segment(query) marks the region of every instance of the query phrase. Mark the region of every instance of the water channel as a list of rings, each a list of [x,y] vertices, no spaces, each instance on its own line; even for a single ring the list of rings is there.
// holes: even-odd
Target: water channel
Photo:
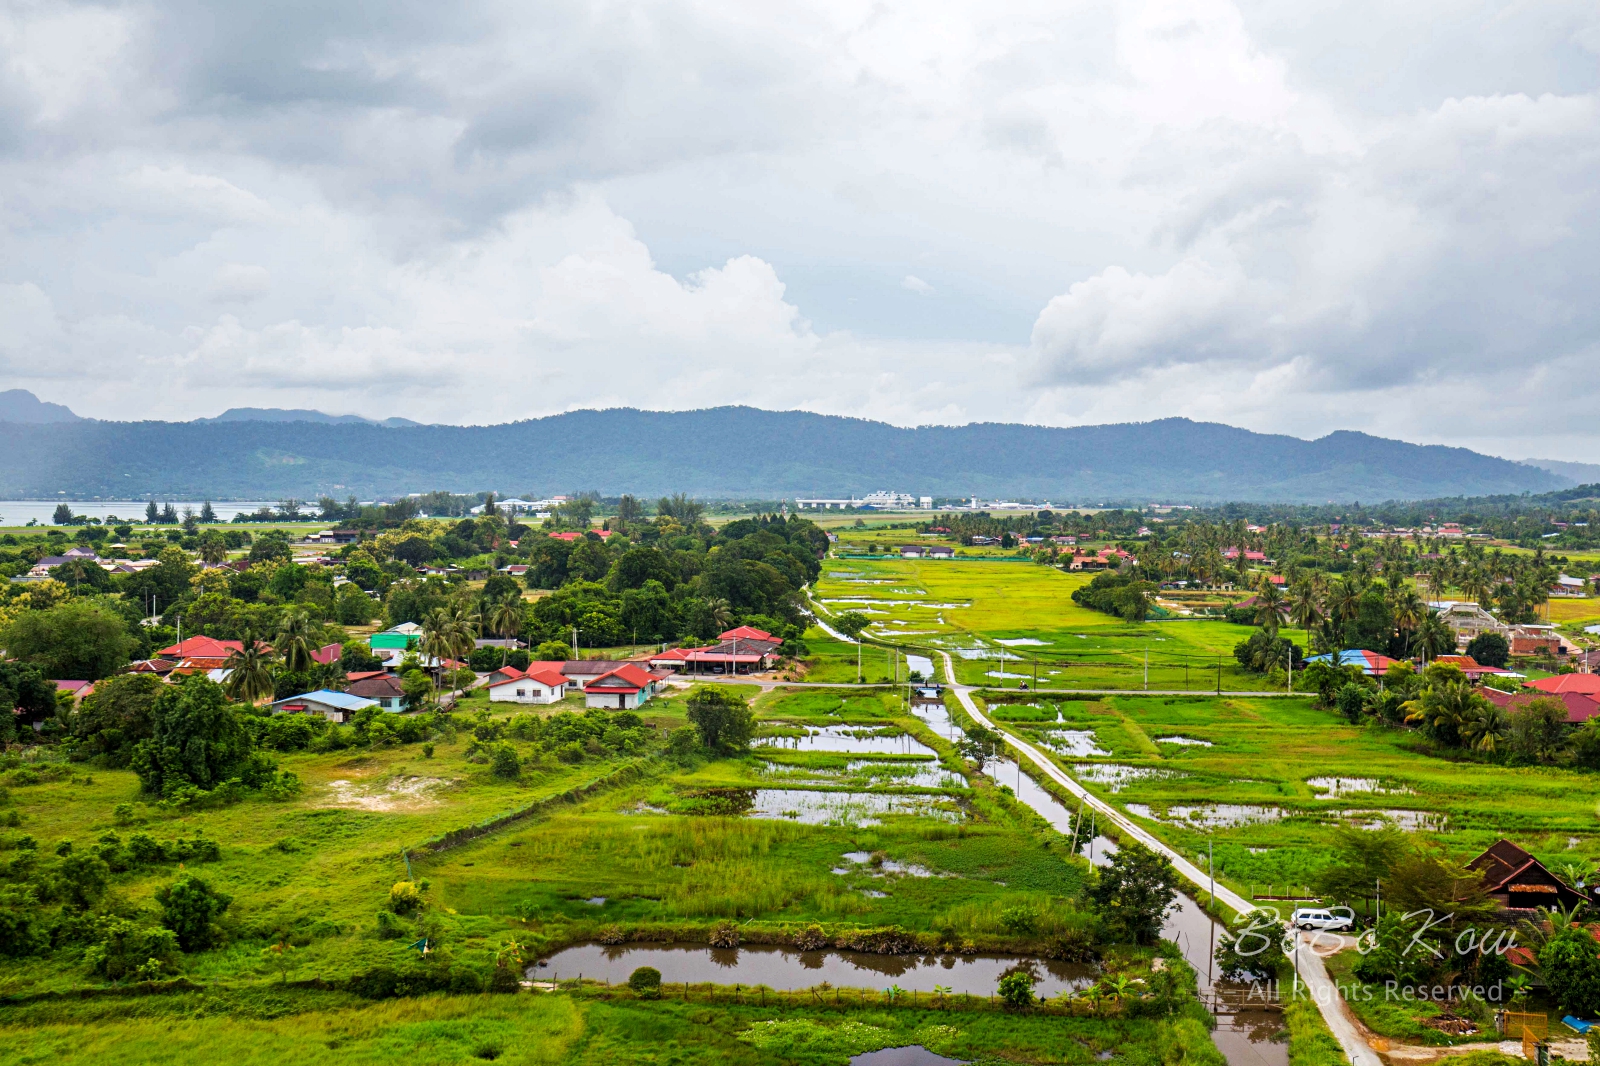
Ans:
[[[1225,931],[1190,895],[1181,892],[1163,927],[1163,937],[1175,943],[1197,974],[1199,994],[1215,1018],[1213,1041],[1232,1066],[1288,1066],[1287,1033],[1274,995],[1263,993],[1265,987],[1220,980],[1215,973],[1214,953],[1218,937]],[[1076,815],[1010,759],[986,760],[983,772],[997,783],[1011,787],[1018,800],[1032,808],[1060,832],[1087,841],[1078,848],[1095,865],[1105,865],[1116,851],[1116,843],[1093,832],[1093,813],[1085,809],[1088,830],[1075,824]],[[911,710],[941,736],[954,740],[963,736],[941,701],[917,699]]]

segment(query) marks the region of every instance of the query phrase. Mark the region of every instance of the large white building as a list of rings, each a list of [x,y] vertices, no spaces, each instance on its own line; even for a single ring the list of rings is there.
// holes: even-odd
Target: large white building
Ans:
[[[917,509],[932,510],[934,499],[930,496],[917,497],[907,494],[880,490],[868,494],[863,497],[835,498],[796,498],[795,502],[798,509],[811,508],[815,509],[848,508],[886,510],[908,510]]]

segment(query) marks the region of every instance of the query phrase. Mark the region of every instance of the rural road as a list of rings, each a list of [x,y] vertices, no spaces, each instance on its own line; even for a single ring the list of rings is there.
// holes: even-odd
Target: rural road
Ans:
[[[1210,878],[1191,862],[1135,823],[1119,810],[1090,793],[1033,746],[999,729],[979,711],[968,687],[957,684],[953,662],[948,652],[941,652],[951,688],[974,721],[1000,734],[1009,745],[1051,779],[1100,813],[1129,837],[1167,858],[1184,878],[1206,893],[1211,893]],[[1298,955],[1299,971],[1329,1028],[1354,1066],[1382,1066],[1381,1061],[1361,1037],[1321,959],[1313,950],[1301,950]],[[1218,885],[1214,898],[1240,914],[1255,910],[1255,905],[1225,886]]]

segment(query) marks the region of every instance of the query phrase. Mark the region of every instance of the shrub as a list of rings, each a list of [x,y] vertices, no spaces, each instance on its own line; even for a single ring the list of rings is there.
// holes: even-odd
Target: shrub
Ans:
[[[402,881],[392,885],[389,895],[389,907],[392,912],[399,915],[411,915],[423,907],[423,900],[418,886],[414,882]]]
[[[378,938],[382,940],[392,940],[401,939],[405,934],[404,924],[392,912],[385,910],[377,913],[376,920],[376,933]]]
[[[490,975],[489,990],[494,993],[515,993],[521,991],[520,976],[511,966],[497,966]]]
[[[176,935],[180,947],[187,952],[205,950],[220,941],[220,932],[215,922],[229,907],[232,898],[213,889],[206,881],[188,874],[156,893],[156,897],[162,908],[162,924]]]
[[[1032,909],[1024,906],[1012,906],[1004,909],[1001,914],[1000,919],[1002,927],[1006,932],[1015,935],[1025,934],[1035,932],[1037,927],[1036,916]]]
[[[632,972],[628,980],[628,986],[638,997],[648,999],[659,998],[661,989],[662,977],[660,971],[652,967],[640,967]]]
[[[1510,657],[1510,647],[1506,637],[1499,633],[1491,632],[1484,632],[1471,640],[1466,647],[1466,654],[1482,665],[1500,668],[1506,667]]]
[[[1035,979],[1031,973],[1018,969],[1003,975],[997,985],[997,992],[1002,1000],[1009,1009],[1020,1010],[1031,1006],[1034,1001],[1034,987]]]
[[[110,916],[100,919],[96,931],[97,940],[86,950],[85,959],[93,972],[115,981],[132,976],[148,980],[158,976],[163,972],[175,968],[179,952],[178,937],[171,929],[142,926],[121,917]]]
[[[503,742],[496,745],[493,751],[491,766],[491,771],[494,776],[499,778],[513,780],[519,777],[521,772],[521,762],[514,748],[508,743]]]
[[[803,951],[816,951],[821,950],[829,946],[829,941],[822,927],[817,924],[811,924],[795,936],[794,941],[796,947]]]
[[[1564,929],[1550,938],[1538,954],[1540,968],[1551,993],[1563,1011],[1582,1017],[1591,1017],[1600,1012],[1600,952],[1593,937],[1585,928]]]
[[[709,942],[714,948],[738,948],[740,941],[739,928],[732,921],[724,920],[717,923],[710,933]]]
[[[48,949],[51,938],[40,917],[38,902],[31,888],[0,890],[0,956],[21,957],[40,953]]]

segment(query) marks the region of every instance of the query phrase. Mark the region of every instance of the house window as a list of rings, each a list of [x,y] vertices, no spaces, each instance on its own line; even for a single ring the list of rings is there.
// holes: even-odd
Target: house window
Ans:
[[[527,694],[525,689],[520,688],[516,690],[516,695],[519,697],[523,697]]]

